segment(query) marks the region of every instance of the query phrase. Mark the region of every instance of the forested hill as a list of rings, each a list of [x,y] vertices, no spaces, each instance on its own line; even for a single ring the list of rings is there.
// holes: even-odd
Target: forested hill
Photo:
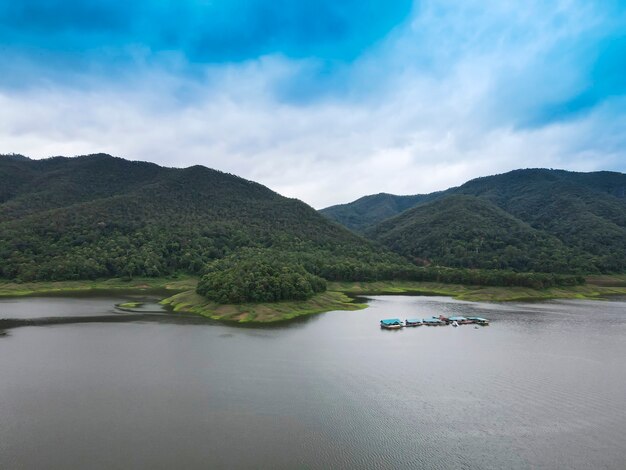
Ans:
[[[420,203],[436,199],[440,193],[434,193],[427,195],[400,196],[384,193],[379,194],[365,196],[351,203],[346,204],[336,205],[320,210],[321,213],[328,217],[357,232],[362,232],[367,229]]]
[[[102,154],[70,158],[58,157],[42,160],[32,160],[19,156],[0,156],[0,271],[0,277],[21,280],[52,280],[123,276],[161,276],[178,272],[202,273],[207,263],[231,254],[244,247],[275,249],[307,255],[317,274],[331,278],[341,272],[353,273],[361,269],[409,265],[400,256],[375,248],[371,243],[323,217],[303,202],[283,197],[261,185],[235,176],[199,166],[182,169],[164,168],[151,163],[129,161]]]
[[[522,270],[545,263],[543,270],[550,266],[560,266],[559,271],[626,272],[626,174],[614,172],[577,173],[560,170],[529,169],[475,179],[455,188],[417,198],[414,208],[381,222],[361,207],[361,199],[343,207],[343,217],[356,217],[365,234],[384,243],[395,251],[436,264],[485,268],[496,266],[508,269]],[[484,218],[477,205],[451,198],[452,194],[472,196],[492,205],[543,236],[542,240],[558,241],[561,245],[553,247],[560,260],[552,259],[539,249],[542,245],[528,244],[528,240],[521,238],[515,240],[494,231],[495,218]],[[507,256],[499,256],[497,248],[493,253],[484,248],[476,253],[477,245],[468,238],[472,233],[476,240],[492,240],[510,247]],[[427,212],[437,210],[449,215],[431,220],[434,215]],[[441,252],[439,246],[456,247],[452,254]],[[323,214],[332,216],[334,212],[325,210]],[[522,257],[512,255],[521,249]],[[429,205],[428,198],[439,203]],[[424,230],[430,236],[424,237]]]
[[[432,262],[444,266],[465,268],[480,267],[486,269],[513,269],[524,272],[585,272],[594,270],[589,256],[567,246],[556,237],[534,228],[509,214],[486,199],[465,195],[451,195],[411,209],[378,225],[369,234],[393,250],[409,257],[417,264]]]
[[[463,194],[487,197],[502,207],[507,206],[509,200],[516,199],[523,203],[524,196],[530,192],[539,189],[538,197],[545,195],[545,191],[555,184],[568,186],[570,190],[576,186],[598,193],[612,195],[623,200],[626,196],[626,174],[615,172],[603,172],[580,173],[561,170],[537,169],[513,170],[499,175],[483,177],[471,180],[461,186],[427,194],[405,195],[396,195],[385,193],[364,196],[352,202],[328,207],[320,210],[322,214],[361,234],[386,219],[393,217],[410,208],[453,194]]]

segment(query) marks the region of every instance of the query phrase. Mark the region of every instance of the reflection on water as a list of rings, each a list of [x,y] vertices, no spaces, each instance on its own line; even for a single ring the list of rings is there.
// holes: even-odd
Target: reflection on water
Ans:
[[[538,303],[479,304],[438,297],[375,296],[366,310],[323,314],[277,328],[233,328],[196,317],[165,313],[130,313],[118,311],[112,306],[129,299],[110,298],[94,299],[38,298],[0,301],[0,322],[10,333],[0,339],[0,468],[545,468],[625,468],[626,396],[626,302],[557,301]],[[492,326],[476,329],[472,326],[405,329],[393,332],[379,330],[379,319],[425,317],[439,314],[487,317]]]

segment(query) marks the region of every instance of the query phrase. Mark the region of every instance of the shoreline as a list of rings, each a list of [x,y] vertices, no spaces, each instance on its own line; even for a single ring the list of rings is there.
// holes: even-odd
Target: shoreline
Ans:
[[[170,294],[196,288],[197,279],[189,276],[181,276],[176,278],[137,278],[130,280],[126,280],[118,278],[95,280],[57,281],[19,283],[0,280],[0,298],[45,296],[70,296],[108,294],[116,293],[123,294]]]
[[[181,276],[176,278],[139,278],[131,280],[111,279],[92,281],[71,281],[28,283],[0,282],[0,298],[9,298],[39,296],[70,296],[124,294],[156,294],[162,297],[160,303],[175,313],[191,313],[222,322],[253,325],[283,322],[320,313],[336,310],[356,310],[367,308],[367,304],[359,303],[354,297],[373,295],[418,295],[447,296],[459,300],[478,302],[540,301],[559,299],[576,299],[603,300],[611,296],[626,295],[626,275],[588,277],[588,283],[580,286],[542,289],[514,287],[477,286],[426,282],[392,281],[362,282],[329,282],[327,291],[302,301],[285,301],[270,303],[219,304],[208,300],[195,292],[197,278]]]
[[[607,297],[618,295],[626,295],[626,276],[600,277],[597,282],[590,282],[579,286],[555,287],[544,289],[537,289],[513,286],[509,287],[450,284],[429,282],[395,281],[358,282],[341,282],[329,283],[329,290],[336,290],[351,295],[420,295],[447,296],[459,300],[475,302],[500,302],[537,301],[563,299],[578,299],[601,300]]]
[[[353,298],[343,293],[331,290],[318,294],[307,300],[297,301],[286,301],[266,303],[219,304],[203,297],[193,291],[182,292],[162,300],[161,304],[166,305],[175,313],[191,313],[222,322],[253,325],[258,324],[279,323],[330,311],[339,310],[351,311],[367,308],[367,304],[357,303]]]

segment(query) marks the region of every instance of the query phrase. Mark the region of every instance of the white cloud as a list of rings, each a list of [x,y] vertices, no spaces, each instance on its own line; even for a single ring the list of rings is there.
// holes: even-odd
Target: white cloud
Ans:
[[[493,32],[498,22],[517,14],[517,3],[506,3],[490,15],[476,15],[476,30],[464,23],[463,12],[441,19],[432,2],[426,2],[422,15],[406,29],[397,31],[341,74],[348,87],[302,104],[285,101],[275,92],[278,85],[315,69],[315,62],[292,62],[282,57],[267,57],[241,64],[195,70],[195,78],[185,78],[180,58],[174,58],[175,68],[143,67],[133,78],[101,87],[94,84],[77,89],[55,86],[0,93],[0,151],[21,153],[34,157],[105,152],[132,159],[146,160],[169,166],[201,164],[258,181],[287,196],[296,197],[318,208],[379,192],[403,194],[424,193],[457,185],[471,178],[523,167],[548,167],[587,170],[626,168],[624,149],[626,119],[621,117],[625,102],[615,99],[581,117],[530,128],[519,128],[516,121],[533,106],[561,93],[553,84],[541,82],[542,66],[548,78],[557,70],[538,60],[550,55],[556,40],[581,32],[579,14],[557,28],[549,27],[563,7],[544,13],[544,22],[532,23],[538,16],[520,16],[511,27],[521,29],[533,24],[532,34],[521,39],[512,32]],[[575,64],[565,61],[562,70],[571,70]]]

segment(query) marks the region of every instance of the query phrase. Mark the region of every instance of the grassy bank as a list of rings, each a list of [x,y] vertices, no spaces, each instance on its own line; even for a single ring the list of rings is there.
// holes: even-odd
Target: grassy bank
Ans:
[[[409,294],[449,296],[460,300],[475,301],[519,301],[561,299],[597,299],[615,295],[626,295],[626,275],[588,277],[586,285],[559,288],[537,289],[517,287],[474,286],[424,282],[401,282],[397,281],[329,283],[327,292],[317,295],[306,301],[290,301],[271,303],[249,303],[229,305],[215,303],[195,293],[197,279],[192,277],[168,278],[144,278],[130,280],[115,279],[92,281],[78,281],[27,283],[0,282],[0,297],[99,294],[130,294],[153,293],[166,298],[161,302],[176,312],[194,313],[217,320],[245,323],[267,323],[287,320],[312,314],[335,310],[354,310],[367,307],[354,301],[348,295],[394,295]]]
[[[306,301],[285,301],[268,303],[219,304],[208,300],[204,297],[197,294],[194,290],[191,290],[177,294],[162,301],[176,312],[193,313],[208,317],[215,320],[228,321],[243,323],[266,323],[289,320],[303,316],[335,310],[354,310],[365,308],[366,305],[353,302],[351,298],[341,292],[329,291],[319,294]]]
[[[243,323],[265,323],[288,320],[310,314],[336,310],[353,310],[367,307],[366,305],[352,302],[348,295],[390,295],[413,294],[449,296],[460,300],[475,301],[517,301],[563,299],[597,299],[612,295],[626,295],[626,277],[613,276],[609,281],[605,276],[589,281],[586,285],[562,288],[536,289],[517,287],[498,287],[470,286],[436,283],[387,281],[375,282],[355,282],[329,283],[328,291],[318,295],[307,301],[299,301],[268,303],[227,305],[215,303],[197,294],[192,290],[177,294],[161,302],[171,307],[174,311],[199,314],[216,320],[231,321]]]
[[[614,295],[626,295],[626,276],[597,276],[589,279],[586,284],[579,286],[558,287],[543,289],[535,289],[523,287],[508,287],[478,286],[422,282],[408,282],[388,281],[353,283],[333,283],[329,284],[329,290],[338,291],[354,295],[390,295],[409,294],[449,296],[460,300],[475,301],[515,301],[561,299],[596,299]]]
[[[0,281],[0,297],[7,297],[64,295],[122,293],[157,293],[183,291],[196,288],[197,279],[190,277],[181,277],[176,279],[166,278],[137,278],[130,280],[118,279],[71,281],[19,283]]]

